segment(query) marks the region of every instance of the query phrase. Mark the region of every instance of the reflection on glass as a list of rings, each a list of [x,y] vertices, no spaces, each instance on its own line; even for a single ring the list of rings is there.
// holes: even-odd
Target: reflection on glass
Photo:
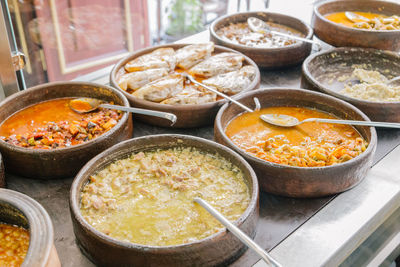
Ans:
[[[111,64],[122,57],[133,51],[150,45],[149,36],[147,0],[102,1],[92,0],[86,1],[58,0],[26,1],[8,0],[19,45],[27,56],[26,76],[28,81],[28,86],[49,81],[68,80]]]
[[[15,32],[15,36],[19,48],[26,56],[26,65],[24,72],[27,87],[51,81],[70,80],[80,76],[111,65],[121,58],[132,52],[145,47],[161,43],[171,42],[207,29],[208,25],[216,18],[230,12],[237,12],[236,5],[241,6],[240,12],[254,5],[258,9],[264,0],[145,0],[122,0],[118,1],[106,0],[7,0]],[[260,2],[258,6],[254,4]]]

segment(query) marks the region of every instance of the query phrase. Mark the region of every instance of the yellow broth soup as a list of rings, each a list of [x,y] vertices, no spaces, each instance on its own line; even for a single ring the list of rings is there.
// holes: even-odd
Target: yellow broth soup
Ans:
[[[84,218],[96,229],[116,239],[144,245],[161,246],[178,245],[202,239],[223,229],[222,225],[200,206],[192,201],[194,197],[200,196],[207,201],[231,221],[237,220],[249,205],[250,197],[249,189],[244,180],[242,171],[236,166],[218,154],[205,152],[189,147],[177,147],[175,148],[135,153],[125,159],[119,160],[109,165],[91,177],[89,182],[83,189],[81,197],[81,212]]]

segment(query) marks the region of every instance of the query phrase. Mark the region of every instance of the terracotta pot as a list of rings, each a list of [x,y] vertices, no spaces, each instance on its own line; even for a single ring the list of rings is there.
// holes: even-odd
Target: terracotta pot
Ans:
[[[4,158],[4,162],[6,171],[12,173],[23,176],[34,178],[51,179],[63,177],[70,177],[76,174],[81,167],[90,159],[102,151],[115,144],[132,136],[132,123],[131,114],[125,113],[117,124],[112,129],[100,136],[84,143],[65,148],[47,150],[41,149],[32,149],[20,147],[1,141],[0,144],[0,150]],[[0,105],[0,121],[3,121],[16,112],[31,105],[44,101],[58,98],[69,97],[90,97],[102,99],[108,101],[114,101],[114,103],[125,106],[129,106],[127,99],[117,90],[111,87],[92,83],[76,82],[56,82],[41,85],[19,92],[5,99]]]
[[[400,14],[400,4],[388,1],[367,0],[369,1],[355,0],[333,0],[331,1],[323,1],[320,3],[315,5],[312,17],[312,26],[317,37],[323,41],[337,47],[341,47],[345,46],[350,47],[362,47],[396,51],[400,51],[400,30],[374,30],[374,31],[349,27],[333,22],[323,17],[328,14],[337,12],[354,11],[368,12],[377,13],[390,16]]]
[[[3,158],[1,154],[0,155],[0,188],[2,188],[6,186],[5,175],[4,169]]]
[[[142,49],[124,58],[117,63],[112,70],[110,76],[110,84],[116,88],[126,96],[133,107],[156,110],[160,111],[174,113],[177,117],[177,121],[172,127],[169,120],[155,117],[151,117],[143,115],[137,115],[136,117],[140,120],[146,123],[158,126],[178,128],[190,128],[203,126],[212,124],[219,108],[227,101],[223,99],[215,102],[196,105],[195,104],[185,105],[173,105],[161,104],[137,98],[119,88],[115,78],[124,67],[126,63],[137,57],[151,52],[156,49],[163,47],[173,47],[175,50],[190,44],[167,44],[158,46]],[[260,84],[260,73],[256,64],[248,57],[244,56],[245,58],[244,65],[251,65],[255,67],[257,72],[255,77],[251,84],[245,89],[242,91],[244,92],[258,88]],[[215,45],[214,54],[224,52],[238,52],[231,49]]]
[[[258,217],[258,185],[256,176],[249,164],[236,153],[229,149],[212,141],[192,136],[178,135],[154,135],[129,140],[116,145],[100,154],[87,163],[77,175],[71,187],[70,206],[74,230],[78,243],[83,251],[96,265],[105,266],[212,266],[229,263],[235,259],[247,249],[242,243],[228,231],[221,231],[201,240],[181,245],[169,246],[149,246],[120,241],[98,231],[85,221],[80,212],[80,196],[82,188],[87,182],[91,174],[95,173],[110,163],[133,153],[146,150],[184,146],[195,147],[201,150],[213,153],[217,152],[222,156],[228,159],[243,171],[245,180],[250,189],[251,199],[248,207],[242,215],[234,224],[250,236],[254,236]]]
[[[225,129],[231,120],[243,112],[241,108],[233,104],[226,104],[221,108],[216,117],[214,131],[216,141],[231,148],[243,156],[255,170],[262,190],[274,194],[293,197],[319,197],[338,193],[350,189],[359,183],[366,175],[371,166],[373,157],[376,149],[377,139],[376,132],[373,127],[355,127],[369,144],[365,152],[354,158],[346,162],[334,165],[323,167],[297,167],[273,163],[258,158],[246,152],[238,147],[229,139],[225,133]],[[293,106],[314,108],[318,110],[324,111],[344,119],[364,120],[369,121],[368,117],[355,107],[343,101],[327,95],[300,89],[277,89],[259,89],[242,95],[238,100],[242,103],[250,107],[254,106],[253,98],[258,97],[262,108],[274,106]]]
[[[354,105],[365,113],[372,121],[400,122],[400,101],[394,102],[374,102],[346,96],[340,92],[344,87],[344,82],[340,82],[341,77],[350,77],[354,69],[353,65],[362,65],[371,70],[378,70],[381,74],[386,76],[390,79],[392,77],[400,76],[400,55],[393,52],[373,49],[359,48],[338,48],[316,53],[306,59],[302,67],[302,72],[301,87],[326,93],[348,102]],[[391,71],[388,74],[387,70]]]
[[[36,266],[45,267],[56,267],[61,266],[56,249],[53,242],[54,236],[53,228],[51,220],[44,208],[37,202],[31,198],[21,193],[12,190],[4,189],[0,189],[0,222],[19,226],[29,230],[30,238],[28,251],[24,261],[22,267]]]
[[[256,17],[262,20],[279,24],[292,28],[301,32],[308,39],[312,39],[313,33],[312,28],[302,21],[294,17],[282,14],[269,12],[242,12],[231,15],[227,15],[217,19],[210,25],[210,40],[220,45],[234,49],[244,54],[254,60],[258,66],[267,69],[271,69],[291,66],[300,64],[311,52],[311,44],[303,42],[297,42],[291,45],[279,48],[261,48],[245,46],[246,45],[235,44],[219,36],[216,32],[221,28],[227,26],[232,23],[246,22],[249,17]]]

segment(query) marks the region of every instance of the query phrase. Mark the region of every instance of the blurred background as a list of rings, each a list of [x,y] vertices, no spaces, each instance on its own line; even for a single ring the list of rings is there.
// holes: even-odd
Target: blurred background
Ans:
[[[24,54],[26,63],[23,73],[26,88],[51,81],[69,80],[105,67],[111,65],[129,53],[142,48],[157,44],[173,42],[190,35],[206,30],[209,24],[216,18],[225,14],[248,10],[265,10],[270,4],[268,0],[122,0],[118,1],[112,0],[8,0],[2,2],[6,20],[12,25],[14,31],[9,34],[10,43],[14,42],[18,50]]]

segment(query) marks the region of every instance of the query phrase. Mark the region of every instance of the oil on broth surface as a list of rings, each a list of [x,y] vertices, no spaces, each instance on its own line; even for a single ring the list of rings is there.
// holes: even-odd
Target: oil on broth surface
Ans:
[[[245,113],[233,119],[228,125],[226,129],[227,136],[240,148],[249,153],[259,158],[275,163],[301,167],[314,167],[331,165],[343,162],[352,159],[361,153],[366,149],[367,143],[353,127],[346,125],[310,122],[302,124],[298,126],[289,128],[274,126],[263,121],[258,117],[263,114],[283,114],[295,117],[301,121],[308,118],[329,118],[334,119],[335,117],[326,113],[312,109],[295,107],[268,107],[252,113]]]
[[[178,245],[202,239],[223,229],[222,225],[207,212],[204,208],[193,202],[193,197],[200,196],[207,201],[231,221],[237,220],[248,207],[250,199],[250,194],[240,169],[218,154],[206,153],[190,147],[185,148],[177,147],[170,149],[136,153],[125,159],[118,160],[96,174],[90,177],[90,182],[84,187],[81,198],[81,211],[84,218],[96,229],[116,239],[144,245],[161,246]]]

